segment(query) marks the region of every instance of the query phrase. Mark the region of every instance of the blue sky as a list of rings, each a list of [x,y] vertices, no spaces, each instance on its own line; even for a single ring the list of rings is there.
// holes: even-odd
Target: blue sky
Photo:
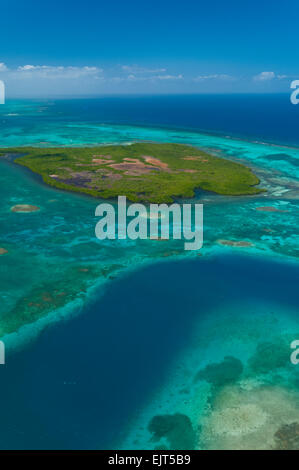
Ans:
[[[262,0],[255,1],[215,0],[210,2],[199,0],[153,0],[149,1],[123,0],[48,1],[24,0],[1,1],[0,53],[0,77],[5,83],[8,96],[25,96],[60,94],[162,93],[284,92],[289,90],[291,80],[299,79],[297,43],[299,20],[298,1]]]

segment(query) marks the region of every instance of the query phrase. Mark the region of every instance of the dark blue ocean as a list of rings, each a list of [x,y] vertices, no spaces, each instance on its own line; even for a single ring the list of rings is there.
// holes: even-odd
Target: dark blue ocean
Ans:
[[[172,127],[179,129],[186,129],[216,133],[242,138],[299,146],[299,106],[291,104],[289,94],[270,94],[266,95],[244,94],[236,95],[186,95],[164,96],[109,97],[89,99],[55,100],[55,107],[53,111],[53,119],[58,120],[60,115],[63,120],[67,117],[72,121],[80,121],[91,122],[99,121],[108,123]]]

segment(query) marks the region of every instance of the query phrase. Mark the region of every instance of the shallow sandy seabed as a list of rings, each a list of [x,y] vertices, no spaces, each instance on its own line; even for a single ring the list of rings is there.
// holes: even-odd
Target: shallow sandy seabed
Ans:
[[[34,212],[41,210],[40,209],[38,206],[26,204],[18,204],[20,205],[16,205],[12,207],[11,206],[11,211],[14,212],[19,212],[23,213]]]
[[[201,422],[202,430],[199,446],[208,449],[217,449],[250,450],[275,449],[281,447],[276,433],[286,425],[290,425],[299,421],[299,400],[298,393],[279,386],[258,385],[253,381],[250,388],[249,381],[244,388],[242,384],[225,387],[217,396],[212,409]]]

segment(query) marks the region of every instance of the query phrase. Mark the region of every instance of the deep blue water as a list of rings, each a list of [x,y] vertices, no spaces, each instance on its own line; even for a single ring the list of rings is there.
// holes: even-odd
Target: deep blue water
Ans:
[[[125,426],[167,376],[169,368],[177,356],[190,342],[192,335],[192,325],[220,305],[224,310],[231,299],[240,304],[240,316],[247,301],[256,302],[270,301],[278,305],[295,307],[297,300],[297,289],[299,278],[299,269],[296,265],[257,258],[233,255],[186,261],[157,264],[138,271],[121,280],[114,280],[107,289],[104,296],[91,302],[82,315],[48,328],[40,337],[24,350],[8,358],[7,364],[0,369],[1,400],[0,405],[0,445],[1,449],[32,448],[36,449],[47,448],[65,449],[74,448],[115,448]]]
[[[299,107],[291,104],[289,94],[276,94],[256,95],[236,94],[234,95],[197,95],[109,97],[79,100],[56,100],[53,109],[53,119],[65,119],[68,114],[71,121],[102,122],[148,125],[201,130],[207,132],[219,133],[242,138],[294,145],[299,145]],[[42,114],[36,119],[43,119]]]

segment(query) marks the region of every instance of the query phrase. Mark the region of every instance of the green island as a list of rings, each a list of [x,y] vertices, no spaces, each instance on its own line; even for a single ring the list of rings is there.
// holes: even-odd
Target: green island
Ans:
[[[179,197],[193,197],[195,189],[200,189],[214,192],[223,195],[253,195],[264,191],[256,186],[261,182],[251,169],[242,164],[208,154],[200,149],[191,146],[171,143],[136,143],[129,145],[114,145],[93,147],[47,148],[24,147],[5,149],[0,149],[0,156],[11,154],[21,155],[14,162],[28,168],[41,176],[44,182],[54,187],[70,191],[78,192],[101,198],[112,198],[123,195],[133,202],[139,202],[168,203]]]

